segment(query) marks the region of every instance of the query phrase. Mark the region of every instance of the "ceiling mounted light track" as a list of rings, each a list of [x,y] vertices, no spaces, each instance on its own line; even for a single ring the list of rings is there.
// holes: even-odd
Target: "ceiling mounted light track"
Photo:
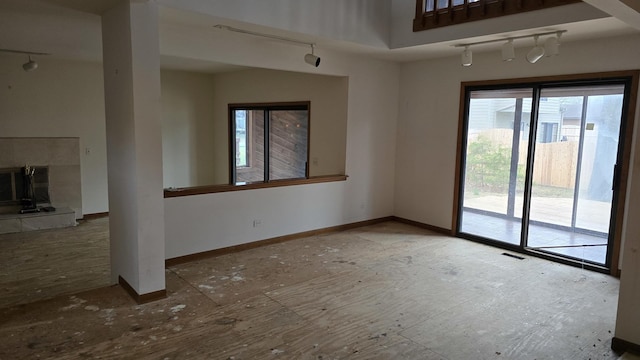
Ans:
[[[220,29],[244,34],[266,38],[291,43],[302,45],[311,46],[311,53],[305,54],[304,59],[306,63],[315,67],[319,66],[321,59],[319,56],[315,55],[315,43],[307,42],[289,38],[274,35],[266,34],[245,30],[224,25],[216,25],[213,27]]]
[[[560,39],[563,33],[567,32],[567,30],[552,31],[527,35],[510,37],[499,39],[452,45],[455,47],[460,47],[464,48],[461,57],[461,65],[467,67],[472,65],[472,53],[470,47],[472,46],[500,42],[505,42],[501,49],[503,61],[513,61],[516,57],[513,42],[517,39],[534,38],[534,46],[527,54],[526,58],[528,62],[535,63],[541,59],[545,55],[548,57],[558,55],[560,48]],[[545,39],[544,46],[538,45],[538,38],[549,35],[556,35]]]
[[[0,52],[19,54],[28,55],[28,62],[24,63],[22,67],[24,71],[29,72],[37,69],[38,67],[38,63],[34,60],[33,60],[31,56],[33,55],[37,55],[41,56],[52,55],[49,53],[35,52],[18,50],[8,49],[0,49]]]

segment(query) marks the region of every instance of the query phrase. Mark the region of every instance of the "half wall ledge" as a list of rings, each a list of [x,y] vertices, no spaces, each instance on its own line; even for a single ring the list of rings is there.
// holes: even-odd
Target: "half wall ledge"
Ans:
[[[330,175],[328,176],[319,176],[299,179],[276,180],[268,182],[249,183],[241,185],[234,185],[228,184],[178,188],[170,188],[164,189],[164,198],[187,196],[213,193],[237,191],[259,189],[266,188],[301,185],[331,182],[346,181],[349,175]]]

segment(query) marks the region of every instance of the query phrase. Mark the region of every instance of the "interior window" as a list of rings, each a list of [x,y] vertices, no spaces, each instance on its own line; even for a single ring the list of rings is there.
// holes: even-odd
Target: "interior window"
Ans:
[[[275,180],[308,178],[309,128],[309,103],[275,103],[264,105],[230,105],[231,141],[234,145],[231,178],[231,184],[241,184],[261,182],[267,182]]]

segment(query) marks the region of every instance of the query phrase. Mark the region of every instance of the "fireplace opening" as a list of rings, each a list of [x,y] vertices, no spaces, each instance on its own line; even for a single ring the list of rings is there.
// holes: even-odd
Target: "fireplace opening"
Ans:
[[[17,213],[24,209],[30,208],[38,210],[40,205],[50,209],[49,180],[49,170],[47,166],[32,166],[33,172],[33,176],[29,179],[25,167],[21,168],[8,168],[0,169],[0,213]],[[30,186],[33,190],[33,197],[29,188]]]

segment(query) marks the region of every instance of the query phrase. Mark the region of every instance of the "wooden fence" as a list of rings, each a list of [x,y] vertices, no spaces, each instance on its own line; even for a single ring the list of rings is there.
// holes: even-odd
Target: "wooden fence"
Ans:
[[[536,155],[534,160],[533,179],[533,184],[566,188],[574,188],[577,168],[578,141],[562,141],[564,142],[536,143]],[[478,137],[482,137],[491,141],[491,143],[511,149],[512,141],[513,131],[509,129],[489,129],[470,137],[470,142],[476,141]],[[528,151],[528,141],[520,141],[519,148],[519,154],[518,165],[525,165]]]

